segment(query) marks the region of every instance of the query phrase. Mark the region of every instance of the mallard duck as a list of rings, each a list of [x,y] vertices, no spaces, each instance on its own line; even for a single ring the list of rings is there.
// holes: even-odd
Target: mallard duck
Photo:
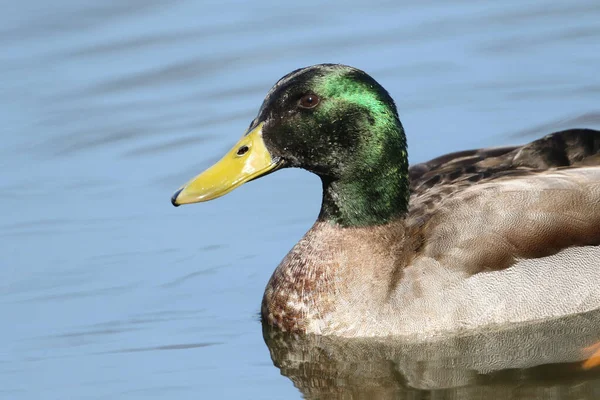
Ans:
[[[393,100],[386,90],[368,74],[356,68],[335,64],[324,64],[298,69],[280,79],[269,91],[255,119],[237,144],[216,164],[187,183],[172,196],[173,206],[215,199],[249,181],[286,167],[300,167],[320,176],[323,188],[322,206],[316,222],[276,268],[265,290],[261,310],[263,321],[283,331],[352,337],[403,335],[435,335],[493,325],[544,319],[591,310],[600,306],[600,131],[576,129],[554,133],[523,146],[473,150],[453,153],[408,168],[406,136]]]

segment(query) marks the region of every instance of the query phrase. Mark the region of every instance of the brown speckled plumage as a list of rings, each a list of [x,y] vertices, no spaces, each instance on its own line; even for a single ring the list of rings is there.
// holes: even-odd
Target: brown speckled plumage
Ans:
[[[401,257],[405,252],[403,248],[405,243],[403,221],[397,221],[388,225],[373,227],[364,227],[340,228],[319,220],[290,252],[275,271],[265,291],[262,308],[263,316],[268,322],[285,330],[296,331],[319,331],[334,327],[344,320],[339,318],[340,313],[367,310],[375,306],[383,306],[389,296],[390,286],[396,273],[405,262]]]

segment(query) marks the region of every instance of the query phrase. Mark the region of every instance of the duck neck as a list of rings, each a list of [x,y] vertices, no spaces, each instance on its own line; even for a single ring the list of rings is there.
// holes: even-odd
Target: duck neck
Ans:
[[[346,227],[372,226],[385,224],[407,213],[410,190],[409,185],[408,164],[406,152],[406,141],[402,127],[399,123],[392,132],[382,133],[375,138],[384,138],[384,142],[374,141],[364,144],[357,155],[355,165],[349,165],[340,177],[321,176],[323,187],[323,197],[321,209],[318,220]]]

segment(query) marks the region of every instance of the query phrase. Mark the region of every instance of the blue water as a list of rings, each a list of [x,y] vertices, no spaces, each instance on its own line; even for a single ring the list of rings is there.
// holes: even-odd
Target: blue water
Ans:
[[[220,2],[136,0],[125,1],[25,0],[4,5],[0,14],[0,312],[0,399],[233,398],[266,399],[299,398],[302,394],[273,362],[263,339],[258,313],[263,289],[274,267],[314,221],[320,203],[319,179],[303,171],[285,170],[247,185],[214,202],[174,209],[168,200],[178,186],[222,156],[244,131],[271,85],[284,74],[299,67],[322,62],[340,62],[364,69],[385,86],[396,100],[408,137],[411,163],[459,149],[520,143],[566,127],[600,128],[600,4],[597,0],[476,2],[472,1],[373,2]],[[420,397],[433,388],[417,386]]]

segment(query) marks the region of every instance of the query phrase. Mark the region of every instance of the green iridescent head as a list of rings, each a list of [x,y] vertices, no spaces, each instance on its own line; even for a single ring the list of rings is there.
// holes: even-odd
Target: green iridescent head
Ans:
[[[324,193],[320,219],[344,226],[365,226],[385,223],[406,212],[409,194],[406,140],[393,100],[384,88],[363,71],[347,66],[335,64],[320,64],[294,71],[280,79],[268,93],[256,117],[250,125],[248,132],[218,165],[225,169],[224,174],[236,174],[240,179],[231,179],[230,186],[217,190],[207,183],[207,175],[223,177],[221,172],[208,170],[178,191],[173,198],[174,205],[206,200],[219,196],[247,181],[282,167],[299,167],[315,173],[322,178]],[[209,185],[212,191],[210,197],[205,194]]]

